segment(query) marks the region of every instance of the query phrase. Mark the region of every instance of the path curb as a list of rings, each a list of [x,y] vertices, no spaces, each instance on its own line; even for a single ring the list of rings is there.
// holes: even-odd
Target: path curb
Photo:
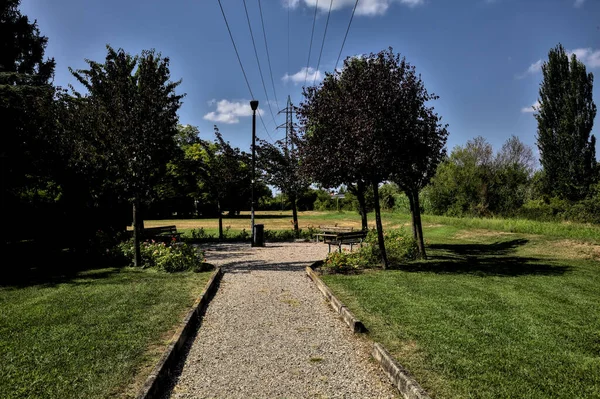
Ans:
[[[375,360],[379,363],[381,367],[392,383],[395,386],[405,399],[431,399],[428,395],[414,379],[411,374],[396,361],[389,353],[384,346],[378,343],[374,343],[372,355]]]
[[[167,384],[169,384],[171,375],[179,360],[179,357],[186,342],[195,332],[201,321],[202,315],[216,291],[223,274],[223,272],[219,266],[212,274],[199,298],[195,301],[192,307],[171,339],[168,345],[157,364],[154,368],[137,395],[137,399],[148,399],[159,398]]]
[[[332,307],[342,318],[354,333],[368,332],[366,328],[361,321],[356,318],[338,298],[334,296],[330,289],[323,282],[309,265],[306,269],[307,275],[311,278],[321,292],[329,302]]]
[[[406,399],[431,399],[428,395],[406,369],[399,364],[381,344],[375,342],[373,348],[372,356],[377,361],[384,372],[392,383],[398,390],[401,395]],[[316,264],[306,268],[307,275],[313,280],[317,287],[325,297],[333,308],[338,312],[354,333],[361,332],[367,332],[366,328],[347,308],[341,301],[335,297],[329,288],[319,277],[313,270],[313,266],[318,266]]]

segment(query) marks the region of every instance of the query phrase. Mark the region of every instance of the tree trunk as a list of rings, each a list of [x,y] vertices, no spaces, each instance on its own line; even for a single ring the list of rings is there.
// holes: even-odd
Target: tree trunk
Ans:
[[[223,234],[222,215],[220,202],[221,201],[217,200],[218,213],[219,223],[219,239],[220,241],[223,240]]]
[[[419,194],[417,190],[414,190],[410,193],[413,199],[414,207],[413,215],[414,215],[415,228],[417,236],[416,239],[420,254],[422,259],[426,259],[426,251],[425,249],[423,233],[421,220],[419,198]]]
[[[357,200],[359,204],[358,212],[361,217],[361,225],[363,231],[367,231],[368,227],[365,193],[366,188],[363,181],[358,181],[355,186],[348,183],[348,190],[357,197]]]
[[[292,205],[293,221],[294,235],[295,233],[296,238],[299,238],[299,232],[298,219],[297,210],[296,199],[296,195],[294,194],[295,195],[290,195],[291,205]]]
[[[138,219],[139,215],[139,202],[136,197],[133,202],[133,227],[134,249],[134,267],[140,267],[142,266],[140,246],[140,238],[142,232],[140,228],[140,224]]]
[[[364,182],[360,181],[357,184],[356,194],[359,205],[359,212],[361,216],[362,231],[367,231],[368,229],[367,212],[366,207],[365,190],[366,188]]]
[[[382,225],[380,209],[378,187],[378,182],[374,181],[373,180],[372,185],[374,196],[374,200],[376,223],[377,231],[379,247],[381,253],[382,261],[382,265],[384,270],[388,268],[389,264],[386,252]]]
[[[411,224],[413,237],[416,241],[417,239],[417,233],[415,215],[415,204],[410,190],[406,190],[405,193],[406,194],[409,201],[410,210],[411,218]]]

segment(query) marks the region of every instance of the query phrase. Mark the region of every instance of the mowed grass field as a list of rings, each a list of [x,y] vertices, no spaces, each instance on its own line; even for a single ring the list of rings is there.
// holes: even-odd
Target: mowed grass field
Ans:
[[[573,234],[572,226],[567,228],[562,237],[538,234],[527,234],[462,226],[474,222],[455,220],[454,225],[429,223],[424,232],[428,244],[429,260],[410,263],[399,270],[370,271],[357,275],[324,275],[323,279],[335,293],[366,325],[373,340],[383,343],[434,398],[600,398],[600,247],[597,242],[600,235],[584,240],[565,238]],[[561,226],[552,229],[557,235]]]
[[[541,222],[519,219],[503,219],[461,218],[427,215],[422,215],[424,227],[446,225],[469,229],[482,229],[518,233],[542,235],[555,238],[573,239],[600,244],[600,226],[567,222]],[[315,228],[334,225],[361,229],[361,220],[359,215],[355,212],[308,211],[299,213],[298,220],[300,229]],[[152,227],[170,225],[174,225],[185,234],[189,234],[192,229],[202,228],[208,233],[216,235],[218,228],[218,218],[200,218],[198,219],[179,219],[145,220],[145,227]],[[257,211],[255,215],[255,223],[264,224],[266,230],[289,230],[293,228],[291,211]],[[410,228],[410,216],[406,214],[387,212],[382,212],[382,221],[384,228]],[[250,212],[242,212],[241,215],[232,217],[224,216],[223,221],[224,229],[228,227],[232,231],[250,230]],[[368,228],[375,228],[375,216],[371,212],[368,216]]]
[[[308,211],[299,213],[298,220],[300,229],[317,228],[321,226],[339,226],[361,228],[361,218],[356,212],[333,212]],[[188,235],[192,229],[202,228],[208,233],[217,235],[218,229],[218,218],[200,218],[198,219],[179,219],[145,220],[145,227],[152,227],[168,225],[176,225],[178,230]],[[289,230],[293,229],[292,211],[257,211],[255,215],[255,223],[264,225],[266,230]],[[238,216],[223,216],[223,229],[229,227],[232,232],[244,229],[250,232],[251,221],[249,212],[243,212]],[[405,215],[390,214],[392,217],[384,219],[384,226],[388,227],[397,228],[403,225],[408,226],[409,217]],[[368,223],[370,228],[375,228],[375,220],[372,216]]]
[[[161,273],[148,270],[104,268],[59,276],[29,283],[25,280],[0,284],[0,397],[4,399],[41,398],[97,398],[134,397],[156,363],[185,314],[202,291],[211,273]]]

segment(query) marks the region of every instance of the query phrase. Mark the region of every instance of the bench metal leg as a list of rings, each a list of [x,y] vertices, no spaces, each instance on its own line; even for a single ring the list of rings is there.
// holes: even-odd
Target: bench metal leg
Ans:
[[[340,243],[338,244],[339,252],[340,254],[342,251],[342,244]]]

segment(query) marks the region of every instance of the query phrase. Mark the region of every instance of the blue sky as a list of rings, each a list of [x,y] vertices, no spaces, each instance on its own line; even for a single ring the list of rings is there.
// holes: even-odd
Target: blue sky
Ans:
[[[597,77],[600,72],[600,0],[360,0],[343,52],[342,57],[378,51],[391,46],[417,68],[428,90],[440,96],[433,104],[450,128],[449,149],[481,134],[497,149],[513,134],[535,148],[536,123],[530,108],[537,99],[541,73],[539,66],[551,48],[560,42],[579,57]],[[84,68],[84,58],[101,61],[105,58],[105,44],[134,53],[153,48],[170,58],[172,79],[183,79],[179,90],[188,94],[179,113],[181,123],[198,126],[203,139],[213,139],[213,125],[217,124],[226,139],[247,151],[251,141],[250,95],[228,34],[217,0],[86,0],[22,0],[21,12],[38,21],[41,32],[49,38],[46,55],[56,59],[55,85],[65,86],[75,81],[66,68]],[[282,109],[289,94],[294,103],[301,101],[301,88],[305,77],[316,0],[261,0],[276,95]],[[262,70],[275,121],[271,117],[256,61],[242,0],[221,0],[255,98],[259,100],[267,130],[257,121],[257,136],[271,140],[281,139],[285,132],[273,128],[286,120],[278,114],[267,60],[257,0],[246,0]],[[319,0],[308,77],[333,71],[355,0],[334,0],[319,70],[315,73],[330,0]],[[593,100],[600,102],[600,84],[596,81]],[[596,124],[592,132],[598,137],[600,129]]]

